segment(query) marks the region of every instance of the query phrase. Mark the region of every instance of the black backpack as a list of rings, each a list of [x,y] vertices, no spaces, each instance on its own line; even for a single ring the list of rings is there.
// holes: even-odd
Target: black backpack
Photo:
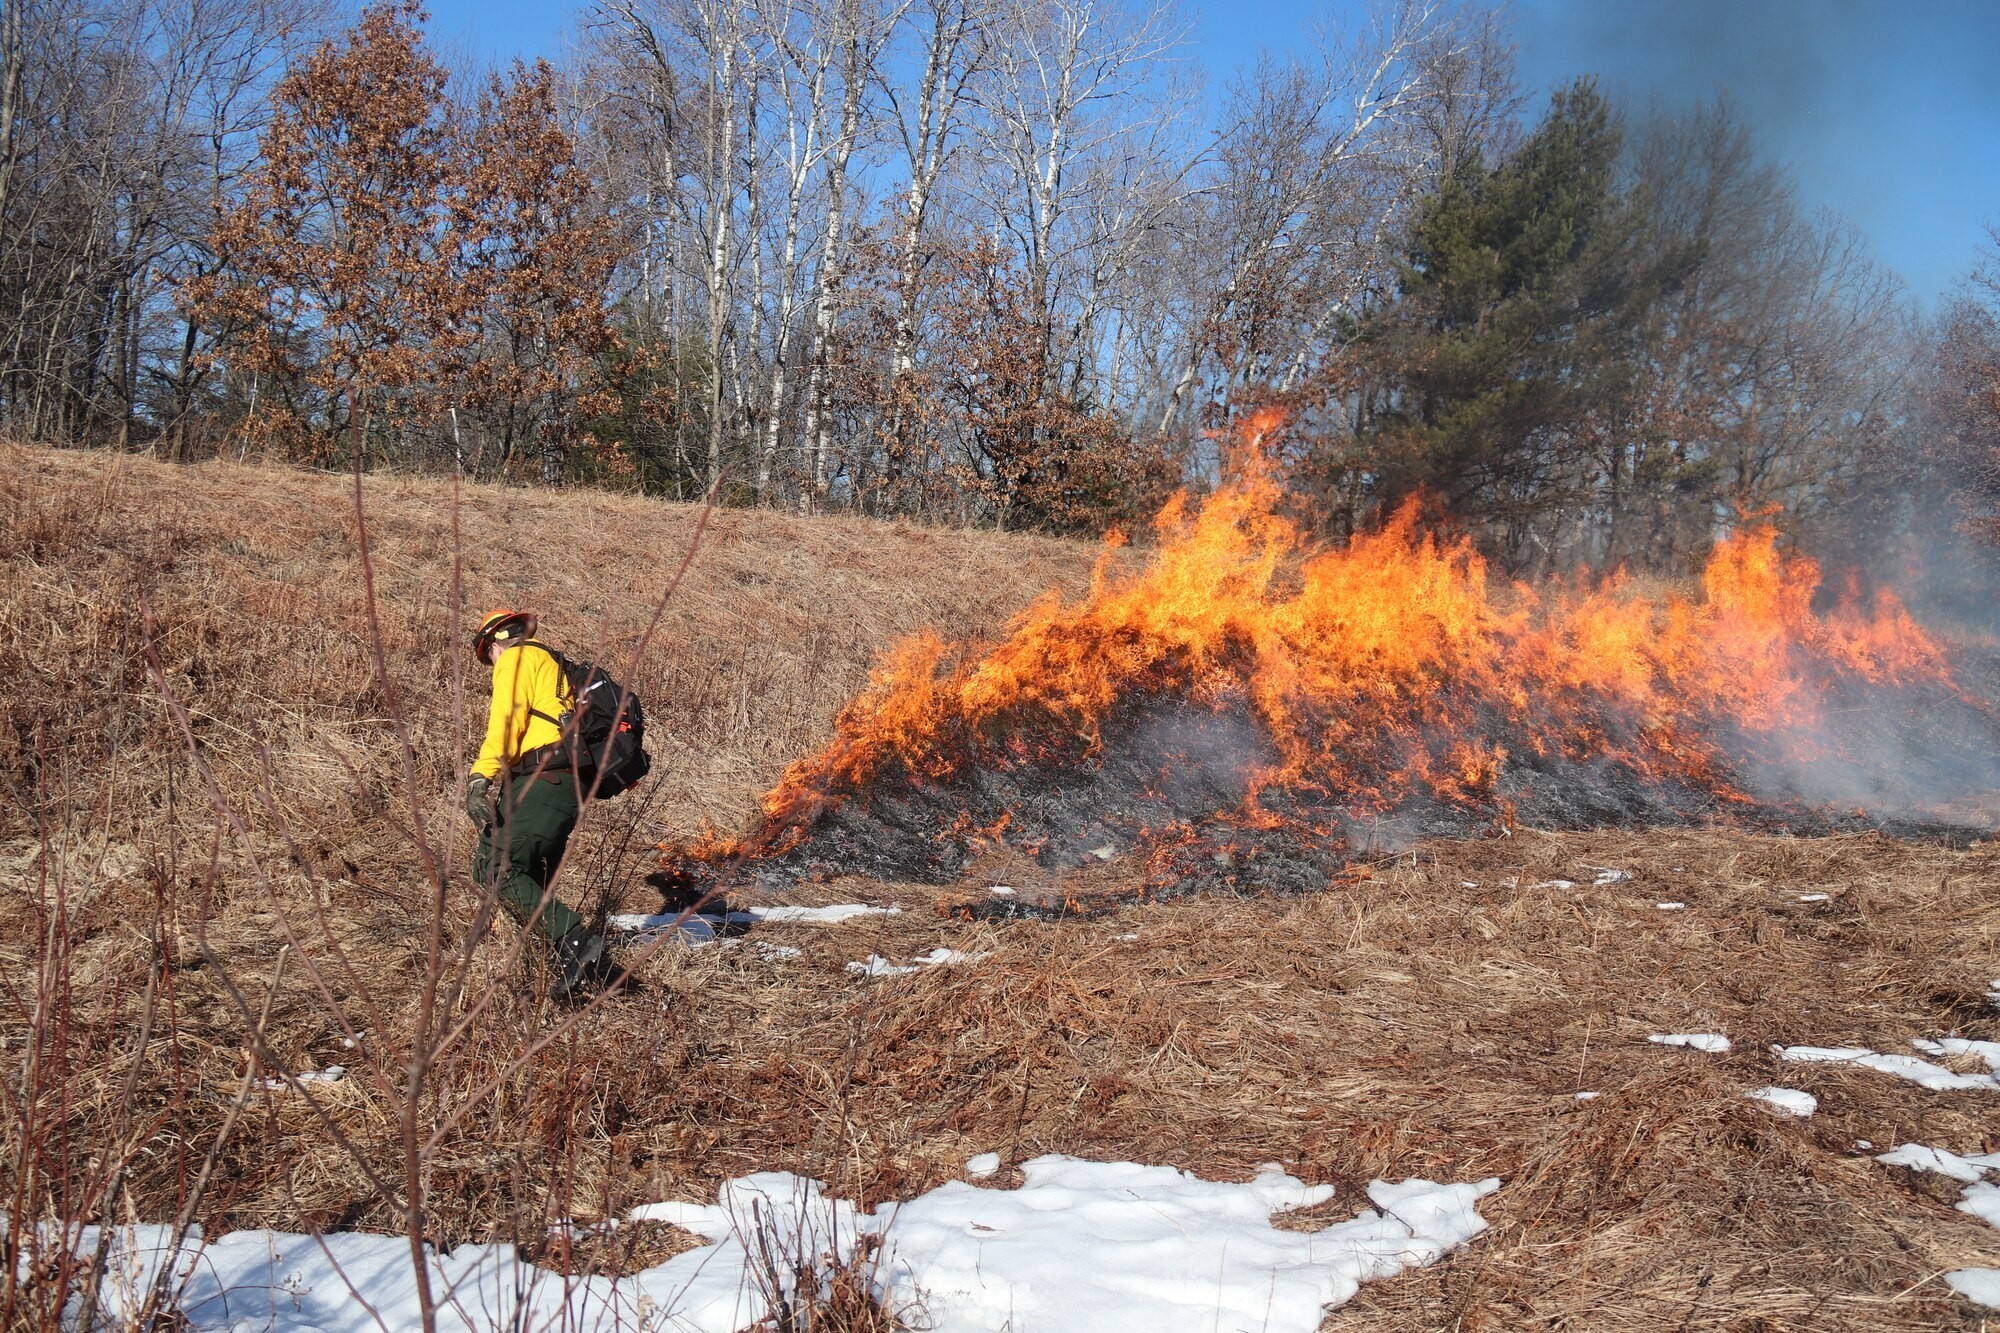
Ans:
[[[572,707],[561,720],[530,710],[562,729],[563,739],[523,755],[516,765],[521,768],[575,769],[580,793],[600,799],[618,795],[645,777],[650,772],[650,757],[644,747],[645,716],[639,699],[593,663],[575,662],[545,644],[531,644],[549,653],[563,671],[572,695]]]

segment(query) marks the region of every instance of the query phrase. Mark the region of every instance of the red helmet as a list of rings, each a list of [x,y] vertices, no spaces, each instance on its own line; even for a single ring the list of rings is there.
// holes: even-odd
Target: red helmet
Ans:
[[[481,622],[473,640],[472,648],[475,660],[483,664],[488,661],[488,651],[495,643],[510,646],[517,641],[529,639],[535,635],[538,625],[537,617],[533,613],[509,609],[500,609],[492,612]]]

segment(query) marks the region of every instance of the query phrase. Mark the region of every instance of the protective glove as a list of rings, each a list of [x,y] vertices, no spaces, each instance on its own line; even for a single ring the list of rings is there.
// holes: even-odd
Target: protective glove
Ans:
[[[468,780],[465,798],[465,808],[474,825],[482,830],[490,827],[494,820],[493,784],[486,775],[474,773]]]

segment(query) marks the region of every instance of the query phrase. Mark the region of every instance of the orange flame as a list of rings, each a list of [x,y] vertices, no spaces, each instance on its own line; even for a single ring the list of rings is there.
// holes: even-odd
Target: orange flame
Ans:
[[[1117,575],[1108,547],[1086,597],[1072,605],[1050,592],[1015,620],[1002,640],[983,649],[919,635],[888,654],[820,752],[794,764],[764,800],[764,849],[796,840],[820,811],[895,776],[943,782],[970,763],[1018,763],[1095,754],[1119,705],[1164,697],[1209,709],[1248,704],[1277,758],[1254,775],[1244,819],[1259,819],[1257,793],[1283,787],[1354,808],[1387,809],[1416,792],[1462,802],[1490,802],[1513,757],[1614,758],[1649,776],[1678,779],[1734,799],[1716,736],[1725,730],[1811,755],[1815,727],[1842,681],[1950,684],[1944,653],[1888,592],[1866,612],[1853,592],[1825,617],[1812,610],[1821,572],[1812,560],[1783,551],[1769,522],[1755,522],[1718,543],[1702,581],[1702,598],[1640,596],[1621,575],[1541,596],[1521,585],[1495,589],[1471,544],[1422,533],[1412,507],[1340,548],[1313,547],[1281,512],[1278,485],[1255,463],[1198,507],[1180,495],[1156,518],[1158,545],[1143,570]]]

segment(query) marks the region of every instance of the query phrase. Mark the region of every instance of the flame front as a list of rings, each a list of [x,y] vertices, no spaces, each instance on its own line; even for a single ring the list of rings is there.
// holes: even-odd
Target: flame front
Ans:
[[[1504,810],[1509,779],[1552,763],[1619,764],[1645,781],[1678,783],[1724,803],[1751,801],[1737,776],[1756,761],[1808,764],[1840,756],[1822,723],[1857,690],[1920,685],[1958,697],[1944,653],[1889,592],[1865,609],[1853,591],[1828,614],[1813,611],[1821,574],[1812,560],[1784,551],[1769,524],[1750,524],[1719,543],[1706,569],[1700,597],[1641,595],[1620,575],[1539,594],[1523,585],[1496,586],[1470,543],[1427,535],[1412,508],[1340,548],[1314,547],[1281,512],[1281,490],[1255,470],[1197,505],[1179,496],[1156,518],[1157,546],[1139,571],[1119,574],[1114,547],[1101,556],[1089,594],[1074,604],[1048,593],[991,645],[950,644],[926,634],[896,647],[838,719],[831,743],[793,765],[763,801],[764,824],[738,852],[775,853],[799,843],[825,812],[881,791],[948,785],[979,767],[1010,771],[1094,762],[1135,707],[1247,714],[1260,736],[1241,809],[1213,813],[1246,826],[1296,818],[1298,810],[1389,811],[1414,798]]]

